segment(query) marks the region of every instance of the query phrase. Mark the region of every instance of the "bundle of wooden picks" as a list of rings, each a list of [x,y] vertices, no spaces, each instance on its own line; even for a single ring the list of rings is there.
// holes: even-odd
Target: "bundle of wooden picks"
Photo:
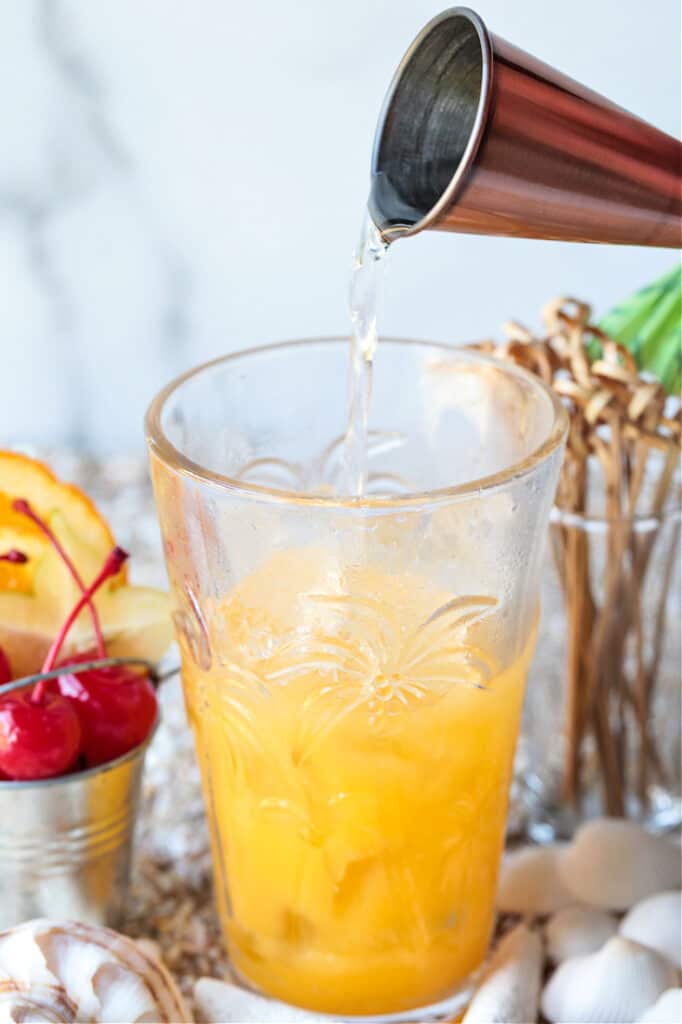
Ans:
[[[603,805],[608,814],[620,815],[634,809],[645,813],[651,783],[666,785],[665,770],[650,723],[665,634],[666,610],[679,539],[679,465],[681,421],[680,397],[667,395],[660,381],[640,371],[632,352],[591,322],[591,307],[574,299],[560,297],[542,310],[546,334],[539,338],[518,323],[505,324],[505,344],[483,343],[480,347],[497,357],[511,360],[538,375],[562,397],[570,413],[570,429],[552,528],[553,548],[565,598],[568,629],[568,649],[563,797],[576,806],[588,784],[588,762],[596,763],[603,792]],[[652,555],[656,549],[656,569],[652,573]]]

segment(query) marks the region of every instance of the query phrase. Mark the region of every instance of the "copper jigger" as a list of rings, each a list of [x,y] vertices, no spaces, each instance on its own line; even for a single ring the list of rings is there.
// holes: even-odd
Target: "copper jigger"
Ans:
[[[426,228],[468,233],[575,241],[678,247],[682,239],[682,145],[674,139],[491,33],[476,13],[461,6],[440,14],[425,27],[405,55],[390,86],[378,124],[372,163],[371,215],[386,238],[416,233]]]

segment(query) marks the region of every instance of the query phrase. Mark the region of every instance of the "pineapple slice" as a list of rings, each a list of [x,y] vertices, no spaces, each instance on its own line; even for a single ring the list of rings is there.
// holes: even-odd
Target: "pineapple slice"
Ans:
[[[44,464],[15,452],[0,451],[0,552],[16,549],[29,556],[24,564],[0,561],[0,644],[9,658],[15,677],[38,671],[54,636],[80,595],[78,588],[54,548],[36,524],[12,507],[13,500],[23,497],[48,525],[67,552],[86,585],[95,577],[115,543],[111,530],[91,500],[74,485],[61,483]],[[171,604],[168,594],[151,588],[129,585],[125,568],[103,586],[95,600],[109,654],[140,657],[156,662],[172,642]],[[72,628],[66,653],[92,645],[94,637],[91,618],[86,608]]]

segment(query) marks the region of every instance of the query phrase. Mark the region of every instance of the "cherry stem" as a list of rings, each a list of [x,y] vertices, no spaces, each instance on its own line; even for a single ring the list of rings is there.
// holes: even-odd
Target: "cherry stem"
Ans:
[[[26,499],[15,499],[12,504],[13,509],[29,518],[41,531],[47,538],[63,562],[82,594],[86,589],[83,581],[74,563],[50,527],[32,508]],[[97,650],[100,657],[106,657],[106,649],[98,613],[93,601],[89,599],[88,604],[96,639]]]
[[[22,551],[15,549],[11,549],[4,553],[0,554],[0,561],[4,561],[15,564],[24,564],[29,561],[28,556]]]
[[[100,572],[93,582],[84,591],[81,597],[71,611],[52,644],[42,667],[42,673],[50,672],[54,667],[56,659],[71,628],[85,606],[89,604],[93,596],[106,580],[117,574],[128,557],[128,553],[119,547],[115,547],[108,557]],[[40,703],[43,699],[46,687],[46,681],[42,680],[36,684],[32,696],[33,702]]]

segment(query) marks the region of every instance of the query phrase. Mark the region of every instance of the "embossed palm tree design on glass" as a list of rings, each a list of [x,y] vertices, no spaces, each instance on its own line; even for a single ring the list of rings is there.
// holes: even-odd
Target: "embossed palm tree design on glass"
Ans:
[[[389,604],[374,597],[357,594],[328,595],[315,593],[306,599],[329,620],[328,632],[298,632],[279,647],[275,659],[266,659],[260,672],[256,670],[259,686],[251,692],[272,696],[272,689],[313,674],[321,683],[300,708],[299,736],[292,754],[294,763],[303,764],[313,751],[346,716],[363,709],[371,728],[383,717],[401,715],[411,707],[431,705],[450,692],[454,684],[483,690],[496,669],[495,659],[481,649],[466,643],[466,630],[497,603],[493,597],[458,597],[444,603],[413,629],[402,628]]]
[[[371,492],[361,501],[338,494],[338,438],[343,432],[346,343],[341,340],[281,346],[231,357],[188,375],[159,395],[148,417],[152,467],[168,565],[178,605],[176,616],[188,710],[195,734],[213,840],[217,898],[233,966],[253,985],[291,1003],[345,1016],[398,1014],[464,993],[489,941],[512,762],[525,678],[537,624],[537,579],[541,543],[558,470],[564,427],[562,411],[538,381],[485,358],[433,345],[385,341],[372,404]]]
[[[482,691],[500,669],[494,658],[469,640],[469,630],[497,604],[493,597],[458,597],[438,607],[413,629],[401,623],[390,603],[364,594],[310,594],[301,599],[312,608],[312,625],[279,638],[274,649],[263,655],[230,643],[231,659],[221,661],[217,698],[223,709],[225,722],[224,747],[235,779],[247,777],[250,757],[271,758],[274,752],[263,747],[259,718],[278,697],[277,691],[304,681],[309,692],[301,703],[293,745],[279,752],[279,772],[288,775],[296,790],[296,768],[304,765],[349,715],[365,716],[367,730],[379,735],[386,719],[432,706],[452,693],[454,685]],[[304,798],[300,806],[287,805],[290,814],[301,820],[305,819]],[[283,811],[283,801],[265,799],[260,806]]]

